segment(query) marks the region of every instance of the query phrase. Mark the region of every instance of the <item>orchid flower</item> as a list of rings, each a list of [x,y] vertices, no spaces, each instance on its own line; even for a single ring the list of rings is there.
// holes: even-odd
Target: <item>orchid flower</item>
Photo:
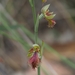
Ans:
[[[32,48],[30,49],[28,54],[29,58],[29,62],[33,69],[36,69],[34,68],[38,67],[39,63],[40,65],[41,60],[39,59],[41,59],[40,50],[40,46],[38,44],[34,44]]]
[[[48,22],[48,27],[55,27],[53,26],[57,23],[52,19],[54,18],[56,14],[52,13],[54,12],[49,12],[48,7],[49,9],[50,4],[49,4],[45,6],[41,9],[41,11],[44,17]]]

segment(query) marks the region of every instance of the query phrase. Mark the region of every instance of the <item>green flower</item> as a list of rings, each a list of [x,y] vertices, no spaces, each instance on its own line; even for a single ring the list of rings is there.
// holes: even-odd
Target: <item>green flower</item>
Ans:
[[[51,27],[55,27],[53,26],[57,23],[53,20],[51,20],[55,17],[56,13],[55,15],[54,13],[49,11],[48,9],[50,5],[49,3],[48,5],[44,6],[41,10],[42,13],[44,17],[48,22],[48,26]]]
[[[40,47],[38,44],[33,44],[33,46],[29,51],[28,55],[29,59],[29,62],[33,69],[36,69],[34,68],[38,67],[39,63],[40,65],[41,60]]]

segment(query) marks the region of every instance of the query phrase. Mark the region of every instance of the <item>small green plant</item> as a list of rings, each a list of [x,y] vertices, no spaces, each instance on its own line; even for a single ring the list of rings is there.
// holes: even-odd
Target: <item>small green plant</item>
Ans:
[[[53,20],[53,17],[56,15],[52,13],[54,12],[49,12],[48,7],[49,9],[50,4],[46,5],[47,6],[42,7],[40,11],[41,11],[41,14],[37,14],[36,16],[35,4],[34,0],[29,0],[30,4],[32,8],[34,23],[34,29],[35,35],[29,30],[25,27],[22,25],[18,23],[7,13],[5,9],[4,8],[1,12],[0,10],[0,21],[2,25],[0,25],[0,34],[12,39],[21,43],[23,46],[25,50],[29,50],[28,57],[29,55],[29,62],[33,69],[35,69],[36,67],[38,75],[40,75],[40,65],[42,70],[46,75],[48,75],[47,70],[45,70],[45,69],[42,65],[41,67],[41,62],[43,50],[43,47],[47,48],[45,49],[52,53],[58,56],[61,60],[72,68],[75,69],[75,63],[74,63],[70,60],[68,59],[64,56],[59,53],[47,44],[44,42],[43,41],[41,46],[41,41],[39,37],[38,39],[38,29],[40,20],[43,18],[48,21],[48,27],[52,27],[50,28],[55,27],[53,26],[57,23]],[[34,41],[35,41],[32,47],[30,46],[32,45],[28,44],[30,43],[25,40],[24,39],[17,31],[18,28],[20,28],[25,34],[26,35],[31,39]],[[42,0],[43,4],[44,3],[48,0]],[[11,35],[11,36],[7,33],[8,31]],[[10,23],[11,21],[11,25]],[[34,64],[33,62],[34,60]]]
[[[43,47],[43,43],[42,41],[42,46],[39,46],[38,43],[37,38],[38,40],[38,30],[40,19],[45,18],[48,22],[48,27],[49,27],[53,28],[56,23],[53,19],[55,15],[55,14],[52,13],[54,12],[49,12],[49,9],[48,9],[50,5],[51,4],[45,5],[47,6],[42,7],[41,12],[41,14],[37,14],[37,17],[36,15],[35,4],[34,0],[29,0],[30,4],[32,8],[33,16],[34,23],[34,27],[35,37],[34,35],[35,40],[35,44],[33,44],[33,46],[29,51],[28,55],[29,59],[29,62],[33,69],[37,68],[38,72],[37,70],[38,74],[39,75],[40,75],[40,65],[42,57]],[[42,0],[42,2],[46,2],[46,0]]]

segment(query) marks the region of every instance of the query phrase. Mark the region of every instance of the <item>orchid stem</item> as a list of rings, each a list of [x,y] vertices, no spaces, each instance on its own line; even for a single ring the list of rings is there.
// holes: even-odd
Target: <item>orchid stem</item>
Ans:
[[[38,75],[40,75],[40,64],[38,67]]]
[[[39,43],[37,42],[38,34],[39,21],[43,16],[41,13],[40,17],[38,14],[36,18],[36,15],[35,4],[34,0],[29,0],[30,4],[32,8],[33,17],[34,23],[34,29],[35,37],[34,35],[35,40],[35,44]],[[39,75],[40,75],[40,63],[37,70],[38,74]]]
[[[36,15],[35,4],[34,0],[29,0],[30,5],[31,5],[33,17],[34,24],[35,26],[36,20]]]
[[[43,14],[39,15],[37,15],[37,17],[34,30],[35,34],[35,44],[37,44],[38,33],[39,21],[42,17],[43,19]]]
[[[33,18],[35,27],[34,25],[34,27],[35,37],[34,35],[35,39],[35,43],[37,44],[37,40],[38,30],[39,19],[37,18],[39,17],[38,15],[36,19],[36,13],[34,0],[29,0],[30,4],[32,8]],[[39,64],[37,71],[38,69],[38,75],[40,75],[40,66]]]
[[[34,0],[32,0],[33,4],[33,5],[32,9],[33,13],[34,25],[36,22],[36,15],[35,4]]]
[[[37,18],[34,30],[35,34],[35,44],[37,44],[38,33],[39,21],[39,16],[38,14]]]

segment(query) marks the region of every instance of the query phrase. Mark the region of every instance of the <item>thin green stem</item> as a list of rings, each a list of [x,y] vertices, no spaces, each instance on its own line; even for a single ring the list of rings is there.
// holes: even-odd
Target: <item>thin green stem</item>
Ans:
[[[38,67],[38,75],[40,75],[40,64]]]
[[[37,44],[38,33],[39,21],[41,18],[42,17],[38,15],[36,19],[36,15],[35,4],[34,0],[29,0],[30,4],[32,8],[33,17],[34,23],[35,27],[34,25],[34,29],[35,37],[34,35],[35,40],[35,44]],[[40,64],[38,67],[38,75],[40,75]]]
[[[36,16],[35,5],[34,0],[31,1],[33,2],[30,2],[34,5],[31,5],[32,9],[33,17],[34,23],[35,27],[34,25],[35,29],[34,27],[35,37],[35,43],[37,43],[37,41],[38,29],[39,20],[39,16],[37,16],[37,20],[36,21]],[[40,75],[40,64],[38,67],[38,75]]]
[[[38,33],[39,21],[43,16],[42,14],[40,15],[38,15],[36,21],[34,30],[35,34],[35,43],[37,43]]]
[[[32,9],[33,15],[34,25],[36,22],[36,15],[35,4],[34,0],[32,0],[33,5]]]
[[[35,4],[34,0],[29,0],[30,5],[31,5],[33,17],[34,24],[35,26],[36,20],[36,15]]]
[[[38,34],[38,30],[39,22],[39,16],[38,14],[37,18],[34,30],[35,34],[35,43],[37,43]]]
[[[35,4],[34,0],[32,0],[33,5],[32,10],[33,14],[34,24],[36,23],[36,15]]]

